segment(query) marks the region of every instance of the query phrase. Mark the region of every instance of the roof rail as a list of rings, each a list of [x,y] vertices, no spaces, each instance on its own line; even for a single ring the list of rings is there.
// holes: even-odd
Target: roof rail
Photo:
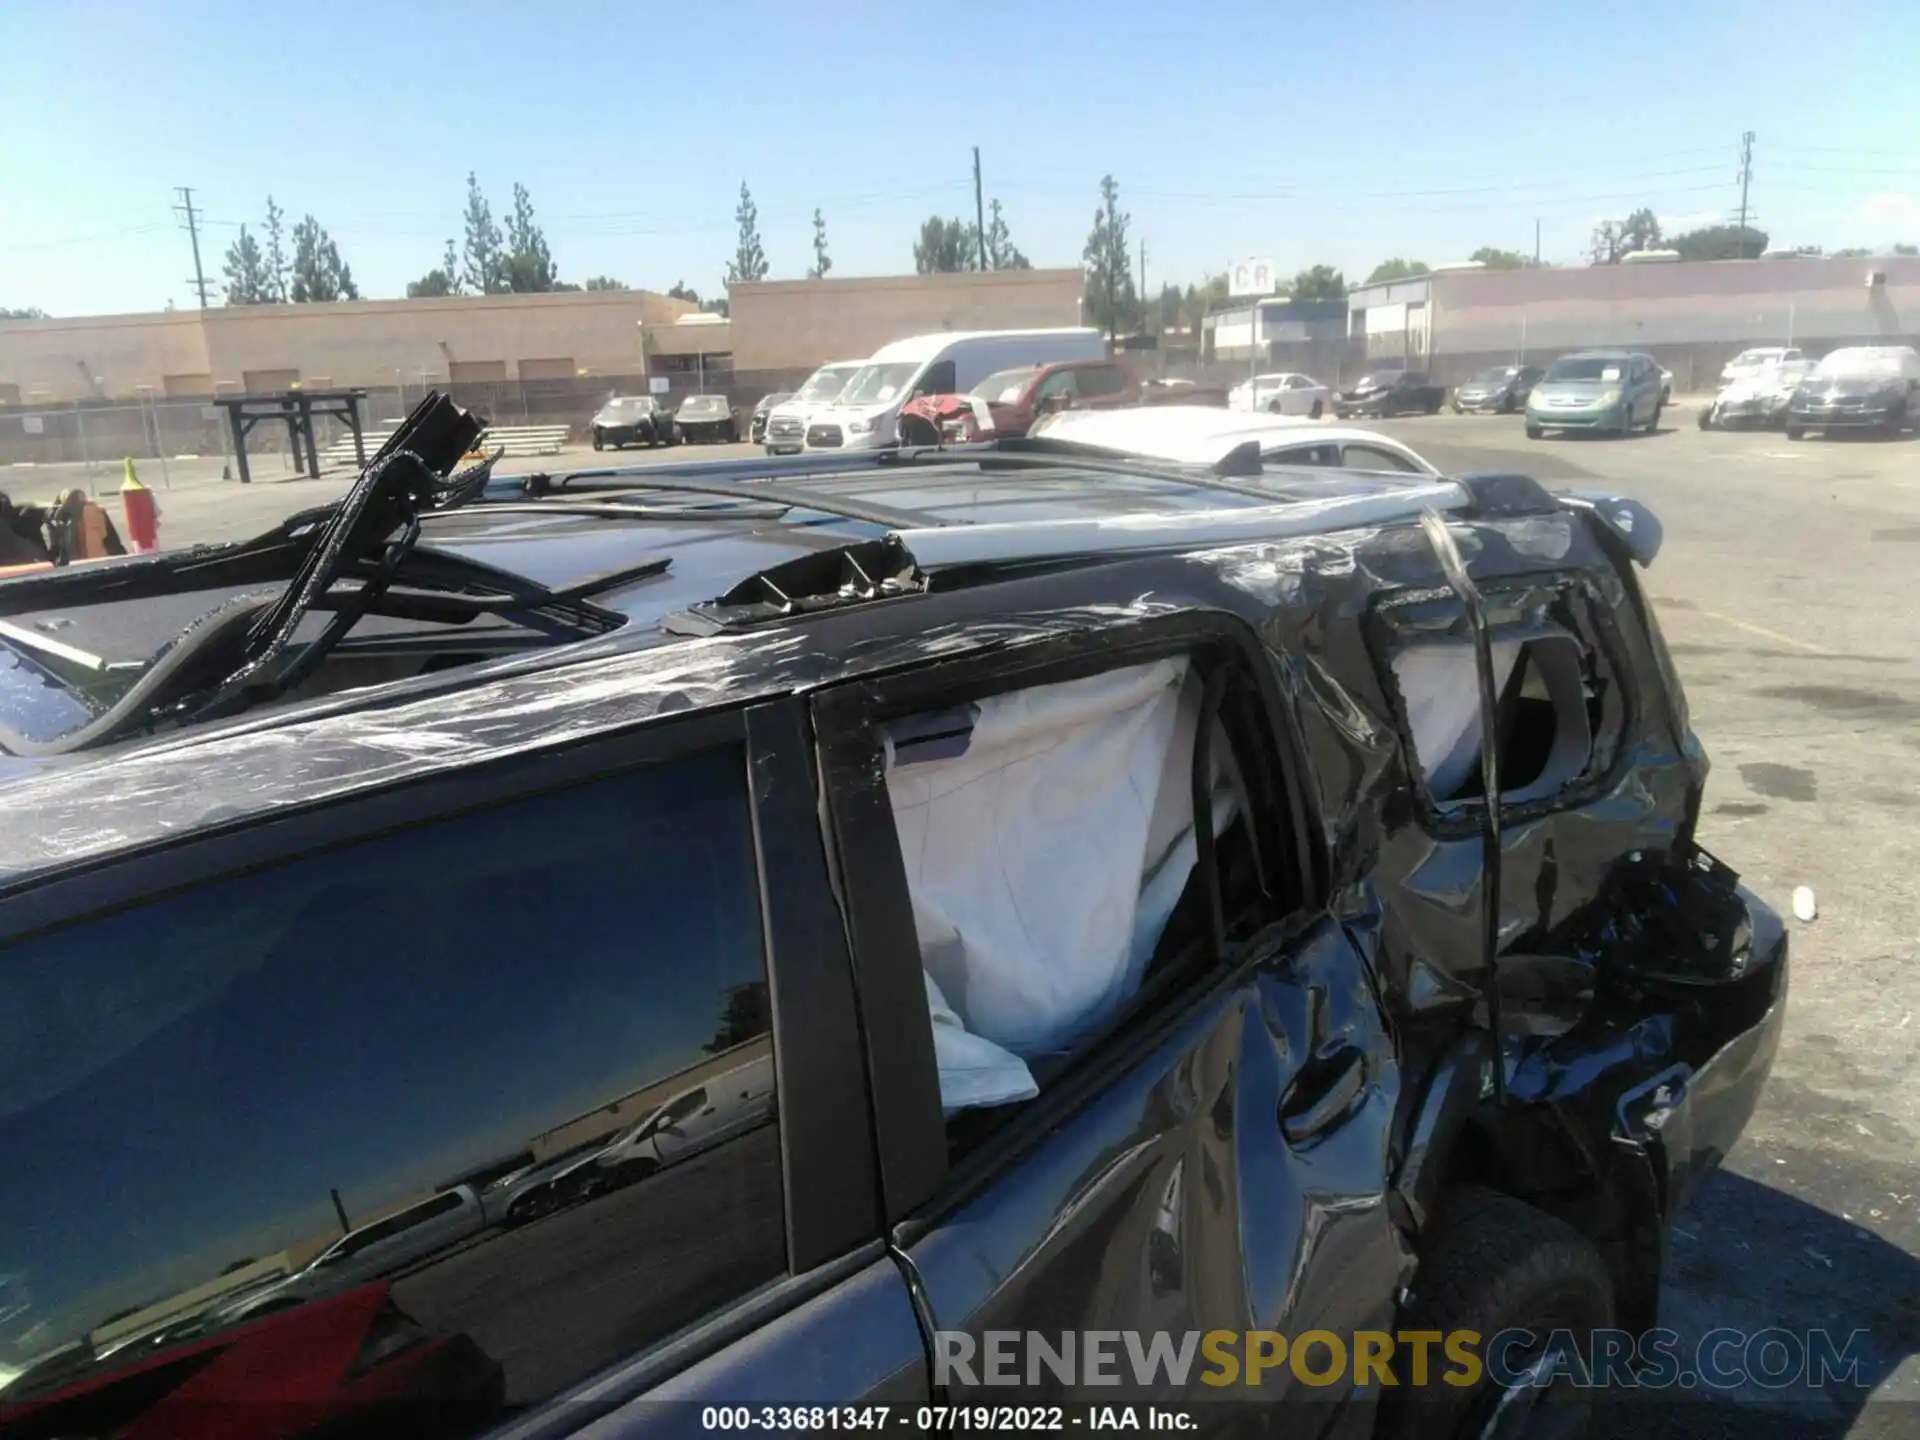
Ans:
[[[1452,481],[1436,481],[1382,494],[1334,497],[1261,507],[1179,513],[1141,513],[1079,520],[998,523],[898,530],[895,536],[923,572],[972,565],[1048,560],[1282,539],[1350,528],[1414,521],[1425,509],[1448,511],[1472,509],[1475,503],[1467,487]]]

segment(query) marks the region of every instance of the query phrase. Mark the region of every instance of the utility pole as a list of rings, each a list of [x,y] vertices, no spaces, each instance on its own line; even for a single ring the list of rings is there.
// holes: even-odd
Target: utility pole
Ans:
[[[1534,263],[1537,268],[1541,264],[1541,220],[1536,217],[1536,229],[1534,259]]]
[[[1143,308],[1147,302],[1147,272],[1146,268],[1147,254],[1147,249],[1143,236],[1139,244],[1140,267],[1140,280],[1139,293]]]
[[[1743,133],[1740,175],[1741,197],[1737,238],[1737,248],[1740,258],[1745,258],[1745,247],[1747,242],[1748,196],[1751,177],[1752,149],[1755,136],[1754,132],[1748,131]]]
[[[191,187],[175,187],[182,200],[182,204],[175,207],[176,213],[182,215],[191,240],[195,271],[193,283],[198,296],[200,308],[204,310],[208,306],[207,293],[198,240],[197,225],[199,217],[193,204]]]
[[[984,216],[983,191],[979,147],[975,146],[973,150],[973,166],[976,197],[976,226],[979,249],[979,268],[983,271],[989,269]]]

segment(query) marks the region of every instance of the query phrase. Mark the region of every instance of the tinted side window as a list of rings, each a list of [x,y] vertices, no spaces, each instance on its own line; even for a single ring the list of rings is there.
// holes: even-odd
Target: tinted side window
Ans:
[[[954,393],[957,389],[955,366],[953,360],[943,360],[929,367],[913,392],[914,397]]]
[[[1295,447],[1268,454],[1264,457],[1264,463],[1273,465],[1341,467],[1341,448],[1335,443],[1321,443],[1312,445]]]
[[[1102,396],[1117,393],[1124,388],[1124,381],[1117,367],[1105,365],[1087,367],[1077,372],[1077,382],[1079,393],[1087,397]]]
[[[1417,473],[1417,467],[1404,457],[1378,446],[1354,443],[1345,446],[1345,463],[1346,467],[1375,471],[1391,471],[1405,473]]]
[[[63,1355],[60,1390],[121,1419],[146,1414],[155,1432],[182,1433],[163,1387],[116,1380],[175,1342],[214,1347],[271,1393],[285,1358],[333,1346],[386,1367],[375,1390],[471,1407],[476,1428],[498,1406],[539,1401],[785,1271],[781,1176],[773,1118],[676,1165],[616,1142],[669,1098],[770,1059],[769,1011],[743,755],[726,748],[454,817],[199,887],[0,949],[0,1272],[17,1280],[30,1304],[0,1317],[0,1375]],[[325,1249],[363,1227],[380,1232],[363,1265],[307,1268]],[[369,1346],[396,1323],[381,1307],[395,1306],[419,1328],[415,1346],[377,1354]],[[35,1399],[31,1375],[0,1391],[4,1403]],[[441,1192],[444,1215],[408,1213]]]
[[[1056,396],[1066,396],[1071,397],[1079,393],[1081,377],[1078,372],[1070,370],[1060,370],[1048,375],[1036,389],[1034,398],[1037,403]]]

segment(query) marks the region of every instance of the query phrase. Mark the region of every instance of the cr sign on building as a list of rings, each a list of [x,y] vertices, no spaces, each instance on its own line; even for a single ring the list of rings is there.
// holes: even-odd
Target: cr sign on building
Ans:
[[[1272,294],[1276,288],[1277,278],[1273,262],[1267,259],[1249,259],[1232,264],[1229,274],[1230,295],[1234,297]]]

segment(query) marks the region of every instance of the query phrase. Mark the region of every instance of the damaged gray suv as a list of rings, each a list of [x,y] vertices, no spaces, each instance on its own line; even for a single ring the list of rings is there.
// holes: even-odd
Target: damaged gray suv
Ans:
[[[1550,494],[1531,480],[1287,469],[1239,438],[1199,464],[1146,463],[1058,440],[527,476],[453,472],[480,422],[431,395],[340,501],[250,540],[43,572],[0,583],[0,1182],[0,1435],[595,1434],[795,1426],[920,1430],[999,1401],[1054,1429],[1068,1401],[1150,1399],[1209,1429],[1269,1420],[1322,1435],[1500,1435],[1569,1397],[1532,1382],[1554,1336],[1654,1323],[1670,1224],[1747,1123],[1780,1036],[1788,953],[1780,919],[1693,841],[1708,766],[1637,572],[1659,549],[1655,518],[1620,498]],[[1334,1386],[1248,1363],[1232,1386],[1206,1358],[1087,1388],[1097,1332],[1255,1349],[1307,1333],[1524,1337],[1471,1384],[1421,1383],[1404,1350]],[[592,1176],[513,1225],[488,1200],[538,1166]],[[327,1283],[322,1257],[359,1233],[395,1261]],[[1003,1333],[1044,1342],[1045,1363],[993,1364]]]

